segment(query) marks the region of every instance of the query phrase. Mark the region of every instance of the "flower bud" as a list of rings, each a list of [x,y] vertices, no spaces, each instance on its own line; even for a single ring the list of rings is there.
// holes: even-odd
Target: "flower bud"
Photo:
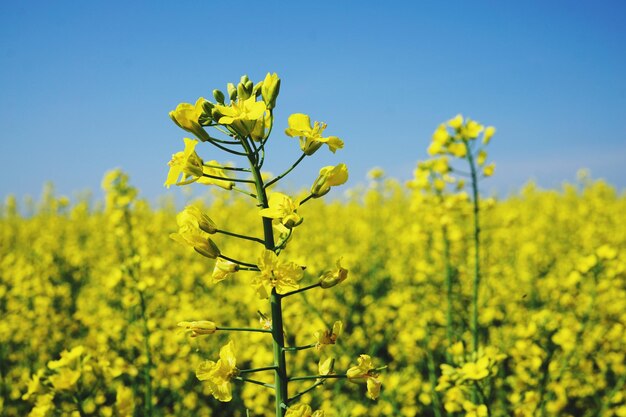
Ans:
[[[195,206],[186,206],[184,210],[177,215],[177,220],[179,225],[189,224],[196,225],[203,231],[207,233],[212,234],[216,233],[217,229],[215,224],[208,216]]]
[[[191,239],[193,239],[193,247],[196,252],[210,259],[215,259],[220,255],[220,251],[216,244],[210,239],[205,239],[195,236]]]
[[[228,83],[227,86],[227,91],[229,95],[230,100],[233,101],[237,99],[237,89],[233,83]]]
[[[191,331],[191,337],[196,337],[200,335],[212,334],[216,332],[217,328],[216,324],[211,321],[194,321],[190,322],[184,321],[178,323],[178,326],[185,328],[185,330]]]
[[[217,89],[214,89],[213,91],[213,95],[217,103],[224,105],[225,101],[225,96],[223,92]]]
[[[318,177],[311,188],[311,193],[314,198],[318,198],[329,192],[331,187],[344,184],[348,178],[348,173],[346,165],[341,163],[336,166],[328,166],[321,169]]]
[[[241,100],[245,100],[249,98],[250,96],[250,94],[246,88],[245,84],[241,83],[240,82],[237,86],[237,95],[240,101]]]
[[[268,109],[273,109],[275,106],[277,97],[279,93],[280,87],[280,80],[276,73],[272,74],[268,73],[265,78],[262,85],[262,96],[265,103]]]
[[[218,258],[215,265],[212,275],[212,282],[217,283],[227,278],[232,274],[239,270],[239,265],[233,262],[219,258]]]
[[[253,88],[252,93],[257,99],[262,93],[262,89],[263,81],[259,81]]]

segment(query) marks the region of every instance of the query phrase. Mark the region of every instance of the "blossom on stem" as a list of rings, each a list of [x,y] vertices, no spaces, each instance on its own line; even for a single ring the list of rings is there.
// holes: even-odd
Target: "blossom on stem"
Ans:
[[[214,269],[212,273],[212,282],[213,284],[217,283],[226,279],[239,270],[239,265],[233,262],[219,258],[218,258],[215,264]]]
[[[253,279],[252,284],[255,288],[260,298],[267,298],[274,287],[279,295],[292,291],[296,290],[300,287],[298,283],[304,275],[303,268],[292,262],[280,263],[276,254],[272,251],[265,249],[258,262],[259,274]]]
[[[289,126],[285,131],[286,135],[293,137],[299,137],[301,150],[307,155],[311,155],[317,151],[323,144],[327,144],[331,152],[335,153],[336,150],[343,148],[344,144],[342,140],[336,136],[322,137],[323,132],[328,125],[316,121],[312,127],[310,117],[304,114],[297,113],[289,116],[288,121]]]
[[[302,223],[303,219],[297,212],[298,204],[286,195],[278,192],[270,194],[268,203],[269,207],[260,210],[259,214],[264,217],[274,219],[284,226],[285,228],[290,229],[297,226]]]
[[[316,344],[316,348],[319,352],[325,345],[335,344],[343,328],[343,323],[340,321],[336,321],[333,325],[332,329],[326,329],[322,331],[317,331],[313,334],[317,340]]]
[[[380,393],[382,382],[378,379],[379,375],[376,371],[372,363],[372,360],[370,356],[362,353],[357,360],[357,365],[349,368],[346,374],[349,381],[357,383],[362,382],[365,380],[367,388],[367,393],[368,397],[374,400],[377,399]]]
[[[344,184],[348,179],[348,172],[347,167],[343,162],[335,166],[328,166],[324,167],[320,170],[318,178],[315,181],[310,191],[314,198],[318,198],[328,193],[331,187]]]
[[[311,407],[306,404],[297,404],[299,405],[290,406],[286,412],[284,417],[324,417],[324,411],[320,410],[313,412]]]
[[[336,265],[338,269],[326,271],[319,276],[320,282],[320,286],[325,289],[330,288],[346,280],[348,276],[348,270],[342,267],[340,263],[342,259],[338,259]]]
[[[256,101],[256,97],[253,95],[245,99],[240,98],[236,101],[232,101],[229,105],[216,104],[214,108],[214,116],[218,121],[219,124],[229,126],[241,137],[247,137],[254,131],[257,123],[265,123],[265,114],[267,107],[263,101]]]
[[[220,349],[220,359],[216,362],[207,360],[200,363],[196,370],[196,375],[199,380],[207,382],[213,396],[220,401],[227,402],[232,399],[232,391],[230,381],[237,375],[239,371],[236,366],[236,358],[234,352],[234,343],[231,341]]]
[[[170,118],[181,128],[192,133],[202,141],[208,141],[210,138],[208,134],[201,125],[199,121],[204,112],[203,104],[208,101],[201,97],[196,101],[195,105],[188,103],[180,103],[174,110],[169,113]]]

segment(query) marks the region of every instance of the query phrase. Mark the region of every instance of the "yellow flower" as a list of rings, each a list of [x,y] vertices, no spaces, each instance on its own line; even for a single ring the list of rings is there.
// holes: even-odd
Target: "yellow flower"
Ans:
[[[316,198],[320,197],[328,193],[331,187],[344,184],[348,179],[348,172],[347,167],[343,162],[335,166],[326,166],[321,169],[318,177],[311,188],[311,194]]]
[[[488,410],[487,406],[483,404],[479,405],[474,404],[470,401],[463,401],[463,408],[466,413],[464,417],[488,417]]]
[[[325,345],[336,344],[336,341],[342,330],[343,326],[342,321],[336,321],[333,325],[331,330],[316,331],[314,335],[317,340],[316,347],[318,351],[322,349]]]
[[[308,115],[298,113],[291,115],[288,119],[289,128],[285,130],[287,136],[300,138],[300,146],[303,152],[307,155],[313,155],[325,142],[333,154],[338,149],[343,148],[344,144],[342,140],[335,136],[323,137],[321,136],[327,125],[316,121],[311,128],[311,122]]]
[[[238,100],[227,106],[219,104],[215,105],[216,112],[220,115],[218,122],[219,124],[231,126],[236,133],[243,137],[249,136],[259,121],[264,123],[264,114],[267,108],[263,101],[256,101],[256,96],[253,95],[244,100]]]
[[[298,283],[302,278],[304,273],[303,268],[292,262],[279,263],[277,254],[270,250],[265,250],[258,262],[258,266],[260,270],[258,275],[254,278],[252,283],[256,290],[260,298],[267,298],[271,292],[273,287],[278,294],[283,294],[300,288]]]
[[[298,206],[291,198],[281,193],[276,192],[270,195],[268,203],[269,207],[260,210],[259,214],[264,217],[274,219],[278,221],[287,228],[290,229],[302,223],[303,219],[296,211]]]
[[[175,110],[169,113],[170,118],[181,128],[192,133],[202,141],[208,141],[210,138],[208,134],[201,125],[199,121],[204,112],[203,105],[207,100],[201,97],[196,101],[195,105],[188,103],[180,103]]]
[[[58,373],[50,376],[49,379],[50,382],[56,390],[71,390],[76,384],[81,375],[81,370],[74,370],[66,367],[62,367],[58,372]]]
[[[84,347],[81,345],[75,347],[69,351],[66,350],[61,353],[61,358],[58,360],[48,361],[47,365],[49,369],[54,370],[63,367],[77,365],[78,361],[84,352]]]
[[[197,228],[207,233],[212,234],[216,233],[217,228],[214,222],[205,214],[201,210],[195,206],[186,206],[181,213],[177,214],[177,222],[180,227],[184,227],[185,226]]]
[[[462,375],[465,379],[476,380],[480,380],[486,378],[489,374],[489,365],[490,365],[488,357],[483,357],[476,362],[477,363],[471,362],[465,363],[462,367],[460,371]]]
[[[191,322],[185,321],[177,323],[179,327],[182,327],[191,332],[191,337],[196,337],[199,335],[203,335],[212,334],[216,332],[217,328],[216,324],[211,321],[201,320],[203,321],[193,321]]]
[[[320,410],[313,412],[311,407],[306,404],[297,404],[299,405],[290,406],[286,412],[284,417],[324,417],[324,411]]]
[[[463,116],[460,114],[458,114],[458,115],[448,121],[447,124],[454,129],[458,130],[459,129],[460,129],[463,124]]]
[[[485,130],[483,136],[483,144],[488,144],[495,133],[496,131],[495,127],[491,126],[488,126]]]
[[[333,370],[335,359],[331,357],[328,358],[324,360],[320,359],[318,366],[319,375],[330,375]]]
[[[231,275],[239,270],[239,265],[233,262],[219,258],[218,258],[215,264],[214,269],[212,273],[212,282],[213,284],[217,283],[226,279]]]
[[[369,355],[361,354],[357,360],[357,366],[349,368],[346,374],[349,381],[357,383],[365,379],[367,387],[367,393],[368,397],[374,400],[377,399],[380,393],[382,383],[378,378],[378,374],[373,366],[371,357]]]
[[[208,258],[214,259],[221,254],[216,244],[206,236],[206,232],[201,229],[196,217],[191,214],[188,205],[188,208],[177,215],[177,221],[179,228],[178,233],[173,233],[169,235],[171,239],[183,245],[192,247],[195,251]]]
[[[173,154],[172,158],[168,164],[170,168],[164,185],[168,188],[172,185],[185,185],[198,180],[203,174],[203,161],[197,154],[195,151],[195,147],[199,142],[194,139],[184,138],[185,147],[184,151]]]
[[[483,174],[485,177],[489,177],[492,176],[495,170],[495,163],[491,163],[483,168]]]
[[[336,265],[338,269],[324,272],[320,277],[320,286],[325,289],[330,288],[346,280],[348,276],[348,270],[342,267],[340,263],[342,259],[338,259]]]
[[[487,158],[487,154],[486,151],[482,150],[477,154],[476,161],[478,165],[479,166],[485,165],[484,164]]]
[[[199,380],[206,381],[214,397],[220,401],[227,402],[232,399],[232,392],[230,382],[238,373],[236,365],[236,358],[234,352],[234,343],[230,340],[229,343],[220,349],[220,358],[217,362],[209,361],[204,361],[196,368],[196,375]]]

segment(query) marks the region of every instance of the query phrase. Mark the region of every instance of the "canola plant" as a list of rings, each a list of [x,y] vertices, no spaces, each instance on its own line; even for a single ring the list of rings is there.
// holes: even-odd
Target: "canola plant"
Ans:
[[[287,135],[298,139],[302,155],[280,175],[270,177],[262,169],[280,85],[277,74],[270,74],[255,86],[246,76],[209,100],[181,104],[170,114],[174,122],[196,138],[184,138],[184,150],[174,154],[164,175],[166,186],[208,186],[207,196],[192,201],[179,213],[171,202],[153,208],[120,169],[107,173],[103,181],[107,201],[94,205],[86,199],[72,203],[48,189],[37,203],[20,204],[10,196],[2,206],[0,281],[0,415],[7,416],[453,416],[626,416],[626,224],[626,197],[607,184],[584,177],[560,190],[542,190],[529,183],[519,194],[501,200],[480,195],[480,182],[495,173],[485,151],[496,130],[458,115],[436,129],[428,149],[433,158],[418,163],[412,180],[405,185],[373,169],[369,184],[348,190],[344,199],[329,202],[320,197],[347,180],[346,165],[323,167],[308,191],[295,194],[280,188],[280,180],[320,149],[347,151],[338,137],[324,135],[325,125],[299,113],[289,116]],[[218,163],[220,152],[230,152],[246,165]],[[214,158],[205,162],[202,151]]]

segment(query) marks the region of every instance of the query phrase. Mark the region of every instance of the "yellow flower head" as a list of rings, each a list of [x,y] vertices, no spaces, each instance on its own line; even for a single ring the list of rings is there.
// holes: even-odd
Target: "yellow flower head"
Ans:
[[[220,124],[230,126],[237,134],[243,137],[249,136],[254,130],[257,122],[265,123],[264,115],[267,109],[264,101],[256,101],[256,96],[253,95],[245,99],[241,99],[231,102],[230,105],[223,105],[219,104],[215,105],[215,112],[220,115],[218,122]]]
[[[216,244],[206,236],[207,232],[201,229],[199,219],[192,213],[196,211],[189,208],[193,206],[188,206],[185,210],[177,215],[177,221],[179,228],[179,232],[170,234],[171,239],[185,246],[192,247],[195,251],[208,258],[214,259],[221,254]],[[210,222],[203,223],[203,227],[210,231]]]
[[[203,160],[195,153],[195,148],[199,141],[192,139],[184,138],[185,147],[184,151],[173,154],[172,158],[168,164],[170,168],[164,185],[168,188],[172,185],[183,185],[191,183],[202,177],[203,173]]]
[[[299,405],[290,406],[286,412],[284,417],[324,417],[324,411],[320,410],[313,412],[311,407],[306,404],[297,404]]]
[[[227,402],[232,399],[232,391],[230,381],[238,374],[238,370],[236,366],[236,358],[234,352],[234,344],[231,340],[227,345],[223,346],[220,350],[220,358],[217,362],[209,361],[204,361],[200,363],[196,370],[196,375],[199,380],[206,381],[214,397],[220,401]]]
[[[289,128],[285,130],[287,136],[300,138],[300,146],[303,152],[307,155],[312,155],[325,143],[334,154],[337,149],[343,148],[344,144],[342,140],[335,136],[323,137],[321,136],[327,125],[319,122],[315,122],[312,128],[310,119],[308,115],[298,113],[291,115],[288,119]]]
[[[335,344],[343,328],[343,325],[341,321],[337,321],[333,324],[333,328],[331,330],[327,329],[322,331],[316,331],[314,335],[317,340],[316,347],[318,351],[322,349],[325,345]]]
[[[348,172],[347,167],[343,162],[335,166],[326,166],[321,169],[318,177],[311,188],[311,194],[316,198],[320,197],[328,193],[331,187],[344,184],[348,179]]]
[[[348,270],[342,267],[340,263],[342,259],[338,259],[336,265],[338,269],[324,272],[320,277],[320,286],[325,289],[330,288],[346,280],[348,276]]]
[[[187,227],[198,228],[203,231],[210,234],[216,233],[217,229],[215,224],[208,216],[195,206],[185,206],[184,210],[177,215],[177,222],[180,228]]]
[[[207,100],[201,97],[196,101],[195,105],[188,103],[180,103],[174,110],[169,113],[170,118],[181,128],[192,133],[202,141],[208,141],[210,138],[208,134],[201,125],[199,121],[204,112],[203,105]]]
[[[346,373],[349,381],[357,383],[365,380],[367,388],[367,396],[372,399],[377,399],[380,393],[382,382],[380,381],[378,371],[377,373],[374,367],[370,355],[361,354],[357,360],[357,366],[354,366],[348,369]]]
[[[265,250],[258,262],[258,266],[260,270],[258,275],[254,278],[252,283],[256,290],[260,298],[267,298],[271,292],[273,287],[279,295],[298,289],[299,285],[298,283],[304,275],[303,268],[292,262],[279,263],[277,255],[273,251]]]
[[[276,192],[270,195],[268,203],[269,207],[260,210],[259,214],[264,217],[274,219],[280,222],[286,228],[290,229],[302,223],[303,218],[296,213],[298,205],[289,196]]]

